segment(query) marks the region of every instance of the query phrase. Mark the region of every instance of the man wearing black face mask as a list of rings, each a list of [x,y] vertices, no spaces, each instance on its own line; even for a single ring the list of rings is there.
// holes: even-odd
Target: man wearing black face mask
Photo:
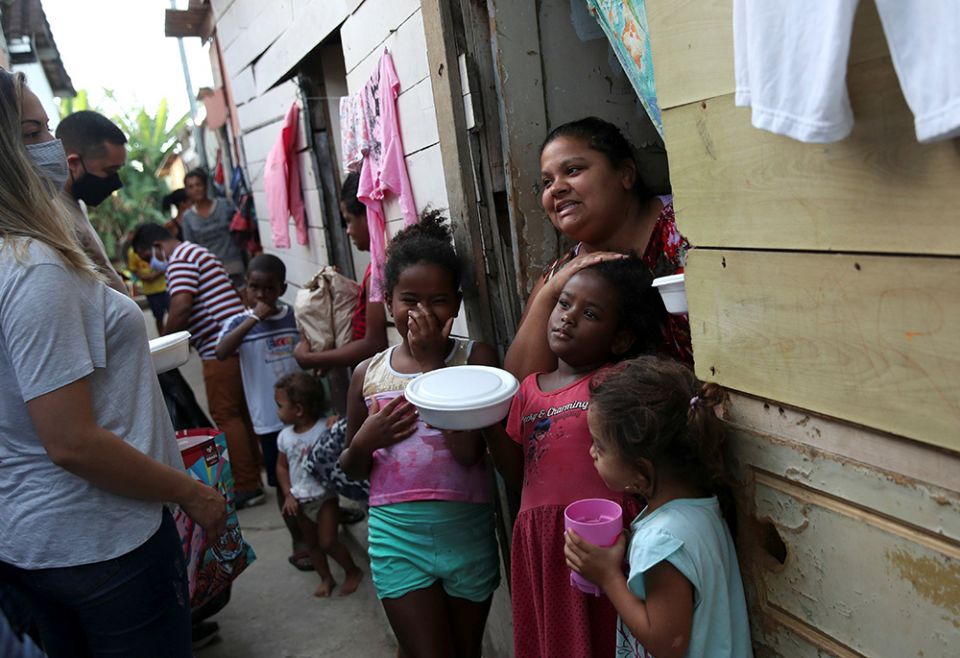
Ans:
[[[63,119],[57,128],[56,135],[62,142],[69,171],[63,190],[64,201],[69,209],[83,248],[107,277],[110,286],[128,295],[125,284],[110,264],[104,245],[90,223],[84,206],[96,207],[122,186],[118,172],[126,160],[126,138],[121,130],[103,115],[92,111],[79,111]]]

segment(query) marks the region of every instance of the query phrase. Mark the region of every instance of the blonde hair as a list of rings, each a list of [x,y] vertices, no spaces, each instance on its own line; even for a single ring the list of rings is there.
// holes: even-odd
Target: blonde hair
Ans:
[[[16,259],[21,260],[30,241],[41,242],[57,252],[65,264],[80,274],[100,280],[104,279],[82,248],[68,215],[69,211],[49,184],[36,169],[23,142],[21,128],[23,96],[25,87],[24,74],[12,73],[0,67],[0,237],[3,248],[13,248]]]

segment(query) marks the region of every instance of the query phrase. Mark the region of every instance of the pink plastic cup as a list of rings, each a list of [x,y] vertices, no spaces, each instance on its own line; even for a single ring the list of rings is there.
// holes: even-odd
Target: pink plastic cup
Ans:
[[[617,503],[609,500],[592,498],[579,500],[567,506],[564,513],[564,528],[573,530],[585,540],[595,545],[604,547],[614,545],[623,528],[622,521],[622,507]],[[575,586],[583,592],[599,596],[601,592],[600,588],[571,570],[570,579],[571,585]]]

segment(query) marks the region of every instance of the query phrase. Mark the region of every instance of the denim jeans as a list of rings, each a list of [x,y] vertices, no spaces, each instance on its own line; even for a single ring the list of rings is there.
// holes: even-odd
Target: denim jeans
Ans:
[[[185,563],[176,526],[169,512],[164,508],[161,526],[154,535],[139,547],[122,556],[101,562],[71,567],[27,570],[3,564],[4,576],[26,596],[39,627],[45,651],[51,658],[74,657],[188,658],[192,657],[190,609]]]

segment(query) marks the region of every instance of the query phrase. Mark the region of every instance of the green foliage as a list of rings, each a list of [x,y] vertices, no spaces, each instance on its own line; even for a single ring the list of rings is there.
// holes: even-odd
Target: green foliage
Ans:
[[[190,118],[186,115],[169,125],[169,109],[165,99],[161,100],[153,115],[144,106],[110,114],[90,105],[87,93],[81,89],[76,98],[61,100],[61,117],[76,111],[88,109],[106,114],[127,136],[127,162],[119,171],[124,187],[97,207],[89,209],[91,222],[103,241],[108,252],[123,261],[125,256],[114,252],[130,230],[143,221],[165,221],[169,219],[160,209],[161,199],[170,191],[165,181],[155,175],[165,158],[179,147],[178,137]],[[121,107],[111,90],[105,90],[105,94],[117,107]]]
[[[59,112],[61,120],[68,115],[78,111],[94,109],[90,104],[87,90],[78,90],[76,97],[64,97],[59,99]]]

